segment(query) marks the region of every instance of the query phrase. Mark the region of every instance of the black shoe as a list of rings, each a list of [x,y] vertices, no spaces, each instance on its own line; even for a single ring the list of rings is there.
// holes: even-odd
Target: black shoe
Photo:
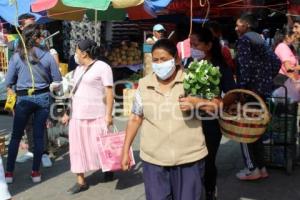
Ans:
[[[67,192],[70,194],[74,194],[79,193],[85,191],[89,189],[89,185],[87,184],[82,185],[77,183],[75,185],[70,188]]]
[[[107,182],[115,180],[114,179],[114,172],[104,172],[104,181]]]

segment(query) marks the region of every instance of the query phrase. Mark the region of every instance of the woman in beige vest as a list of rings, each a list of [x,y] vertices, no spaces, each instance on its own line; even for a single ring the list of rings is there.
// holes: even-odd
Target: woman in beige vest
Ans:
[[[127,127],[122,159],[122,166],[123,170],[129,170],[130,163],[129,154],[129,149],[141,125],[140,156],[143,162],[143,172],[146,195],[146,200],[195,200],[201,198],[202,186],[202,178],[204,170],[204,158],[207,154],[207,150],[204,137],[202,131],[202,123],[194,115],[188,116],[196,107],[200,109],[206,111],[214,109],[210,102],[219,103],[217,99],[210,101],[204,99],[193,97],[180,98],[184,93],[183,83],[184,77],[183,70],[177,55],[177,47],[169,40],[163,39],[156,42],[152,49],[152,63],[153,73],[140,80],[138,90],[135,96],[133,109]],[[202,104],[207,102],[211,104],[205,106]],[[200,103],[202,107],[197,107]]]

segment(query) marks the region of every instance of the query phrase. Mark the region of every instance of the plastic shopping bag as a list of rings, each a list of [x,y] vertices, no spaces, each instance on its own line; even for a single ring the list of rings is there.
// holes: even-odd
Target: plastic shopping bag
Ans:
[[[300,80],[295,81],[290,78],[288,78],[284,83],[284,85],[282,86],[286,87],[287,91],[287,97],[289,101],[289,103],[299,102],[300,100]],[[274,97],[285,97],[285,89],[282,87],[280,87],[274,91],[272,95]],[[283,98],[282,100],[284,100]]]
[[[102,170],[103,172],[112,171],[116,171],[121,170],[122,149],[124,144],[125,138],[125,131],[115,131],[112,133],[102,134],[97,137],[97,142],[100,154],[100,161],[102,166]],[[131,160],[130,164],[131,166],[135,165],[135,161],[134,159],[132,147],[130,149],[130,160]]]

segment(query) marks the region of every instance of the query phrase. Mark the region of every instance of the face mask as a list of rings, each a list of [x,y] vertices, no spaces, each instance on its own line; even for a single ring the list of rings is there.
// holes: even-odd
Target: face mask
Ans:
[[[198,60],[201,60],[205,58],[205,53],[203,51],[193,48],[191,48],[191,57]]]
[[[46,46],[46,41],[44,39],[40,41],[40,46],[41,48],[45,48]]]
[[[161,63],[152,63],[152,68],[154,72],[160,80],[165,80],[171,77],[174,72],[176,68],[175,63],[175,59],[171,59],[171,60]]]
[[[79,58],[78,60],[78,56],[75,52],[74,59],[76,64],[80,65]]]

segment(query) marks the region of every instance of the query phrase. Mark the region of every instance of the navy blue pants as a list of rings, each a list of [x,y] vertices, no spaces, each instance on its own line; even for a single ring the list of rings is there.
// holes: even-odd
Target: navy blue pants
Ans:
[[[44,138],[45,124],[49,114],[50,97],[49,92],[30,96],[18,96],[16,105],[15,109],[15,113],[13,121],[13,129],[11,138],[10,143],[8,147],[8,154],[6,171],[10,172],[14,171],[16,157],[17,157],[19,146],[20,141],[24,133],[24,130],[30,117],[33,115],[34,116],[33,121],[34,154],[32,170],[35,171],[39,171],[42,154],[44,150]]]
[[[200,200],[201,198],[203,186],[202,180],[204,172],[204,168],[205,164],[204,159],[199,161],[195,162],[178,166],[166,167],[154,165],[143,161],[143,173],[145,189],[146,197],[147,200]]]

